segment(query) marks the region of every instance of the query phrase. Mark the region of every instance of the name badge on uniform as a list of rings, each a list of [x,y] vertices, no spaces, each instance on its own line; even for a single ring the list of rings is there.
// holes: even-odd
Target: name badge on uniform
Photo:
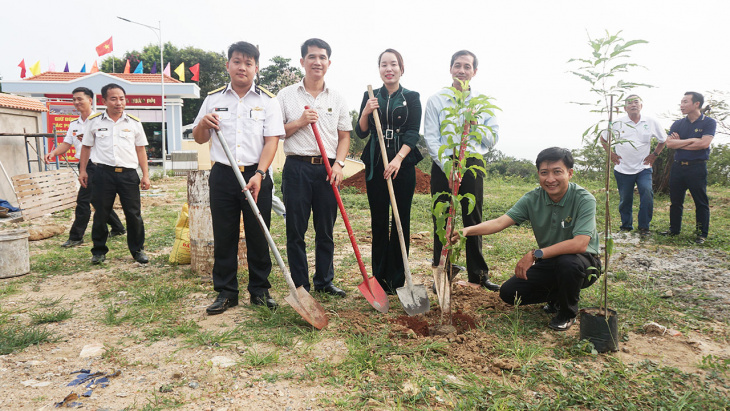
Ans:
[[[229,119],[231,115],[231,114],[228,109],[228,107],[215,107],[213,110],[214,113],[217,114],[220,119],[225,120]]]

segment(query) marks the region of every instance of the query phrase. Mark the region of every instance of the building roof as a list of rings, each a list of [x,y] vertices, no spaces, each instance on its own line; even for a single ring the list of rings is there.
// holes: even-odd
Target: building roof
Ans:
[[[76,80],[92,74],[94,73],[51,72],[45,72],[36,76],[25,78],[24,81],[46,81],[59,82]],[[155,83],[160,81],[161,75],[159,74],[141,73],[106,73],[108,74],[133,83]],[[165,75],[165,83],[183,83],[167,75]]]
[[[44,112],[48,111],[46,105],[35,99],[26,97],[18,96],[2,93],[0,93],[0,107],[33,111]]]

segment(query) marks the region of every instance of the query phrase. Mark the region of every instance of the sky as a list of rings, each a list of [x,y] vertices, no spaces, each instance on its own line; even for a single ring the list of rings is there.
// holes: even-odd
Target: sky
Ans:
[[[153,30],[116,19],[116,15],[156,27],[161,21],[163,40],[179,47],[191,46],[214,51],[225,51],[232,42],[244,40],[260,46],[262,67],[267,66],[271,57],[280,55],[299,65],[299,47],[306,38],[320,37],[332,45],[331,65],[326,77],[328,85],[339,90],[353,109],[358,109],[367,85],[381,86],[376,59],[385,48],[394,48],[404,55],[403,87],[420,92],[423,107],[429,96],[450,85],[449,64],[452,53],[463,48],[473,51],[479,58],[478,71],[472,82],[473,88],[494,98],[499,108],[500,137],[496,148],[510,156],[533,160],[539,151],[550,146],[580,148],[583,131],[597,120],[585,108],[570,102],[594,100],[587,83],[570,74],[569,59],[589,56],[588,38],[621,31],[624,40],[643,39],[650,43],[633,47],[632,61],[645,67],[632,70],[630,80],[655,86],[636,90],[644,102],[643,115],[656,117],[666,129],[678,114],[678,105],[685,91],[708,92],[714,90],[730,91],[730,55],[727,51],[730,29],[725,20],[730,14],[730,1],[710,0],[701,2],[640,0],[490,1],[375,0],[367,2],[321,0],[316,2],[278,1],[195,2],[187,0],[156,2],[129,0],[122,2],[68,0],[64,2],[37,0],[30,6],[17,1],[6,4],[0,32],[0,74],[3,80],[19,80],[18,63],[24,58],[28,67],[40,59],[43,72],[52,62],[60,72],[68,60],[71,71],[79,71],[84,62],[90,68],[96,56],[95,47],[113,35],[115,56],[159,41]],[[730,137],[716,136],[715,143],[730,143]]]

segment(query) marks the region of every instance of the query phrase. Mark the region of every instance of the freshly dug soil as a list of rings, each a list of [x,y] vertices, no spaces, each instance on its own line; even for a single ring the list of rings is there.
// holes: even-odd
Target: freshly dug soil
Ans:
[[[366,177],[365,170],[361,170],[361,171],[344,180],[342,183],[342,187],[354,187],[361,193],[366,194]],[[415,169],[416,175],[416,184],[415,193],[420,194],[430,194],[430,176],[417,168]]]

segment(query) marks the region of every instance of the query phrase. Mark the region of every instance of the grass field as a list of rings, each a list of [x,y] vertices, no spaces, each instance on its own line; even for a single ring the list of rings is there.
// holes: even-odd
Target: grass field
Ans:
[[[396,297],[390,297],[391,312],[381,315],[370,308],[354,287],[362,281],[340,217],[336,229],[336,281],[349,292],[345,300],[316,294],[330,318],[330,326],[318,332],[282,301],[287,288],[277,267],[271,276],[274,295],[283,306],[275,312],[244,304],[216,317],[205,317],[204,309],[214,296],[209,276],[193,273],[189,267],[168,264],[177,215],[186,198],[184,177],[153,181],[153,189],[162,196],[142,199],[150,264],[143,268],[131,261],[124,238],[112,239],[107,261],[101,268],[90,266],[89,232],[84,246],[68,250],[57,247],[65,236],[30,243],[31,273],[22,277],[0,280],[0,409],[35,409],[50,406],[70,393],[68,372],[78,368],[119,369],[122,375],[84,401],[87,406],[111,409],[542,409],[729,409],[730,367],[728,318],[709,315],[705,307],[718,303],[701,293],[690,299],[668,298],[658,279],[626,265],[610,272],[610,306],[619,312],[622,352],[596,355],[589,343],[578,339],[576,330],[563,334],[550,331],[539,307],[506,308],[498,304],[466,304],[472,294],[456,293],[455,300],[475,318],[476,328],[455,336],[417,337],[398,323],[404,315]],[[710,186],[711,226],[707,243],[699,248],[693,243],[694,209],[690,198],[685,205],[684,230],[680,236],[667,238],[656,235],[644,243],[623,245],[620,252],[630,255],[639,249],[670,254],[683,250],[718,253],[726,260],[730,247],[730,189]],[[484,252],[496,282],[510,278],[516,261],[535,244],[529,226],[514,227],[484,239]],[[411,232],[423,239],[412,243],[410,262],[416,279],[430,286],[430,196],[417,194],[413,204]],[[484,219],[500,216],[524,193],[537,184],[515,179],[486,179]],[[369,215],[366,196],[345,191],[342,198],[369,267]],[[668,226],[668,197],[656,196],[652,229],[663,232]],[[641,326],[651,320],[681,332],[681,337],[647,335]],[[102,342],[106,350],[101,358],[79,359],[80,348],[91,342]],[[271,231],[285,259],[284,219],[273,217]],[[603,196],[597,184],[580,181],[579,176],[572,180],[593,191],[598,200],[598,228],[603,227]],[[582,293],[581,307],[597,306],[600,288],[596,284]],[[72,209],[43,219],[43,223],[70,225]],[[25,379],[52,382],[43,390],[18,384]],[[613,230],[619,229],[616,190],[612,191]],[[225,368],[215,365],[214,356],[228,357],[235,365]],[[247,271],[239,270],[240,289],[245,290]],[[721,263],[716,272],[728,277],[728,266]],[[308,236],[308,250],[313,250],[313,236]]]

